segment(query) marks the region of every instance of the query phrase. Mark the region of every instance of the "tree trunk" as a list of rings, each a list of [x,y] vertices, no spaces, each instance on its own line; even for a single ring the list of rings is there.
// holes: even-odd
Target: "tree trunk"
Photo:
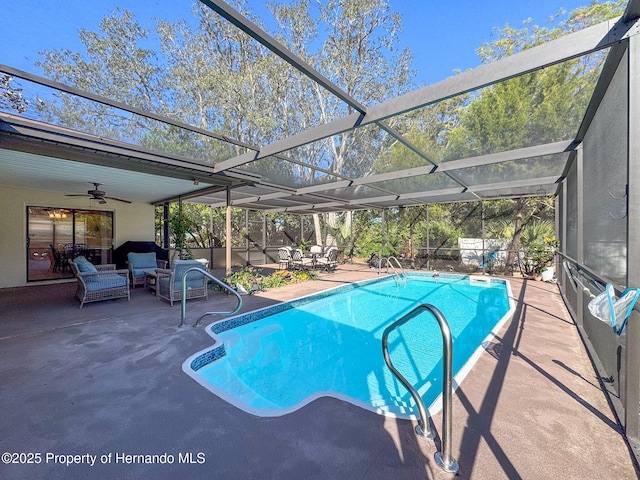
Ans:
[[[313,217],[315,236],[316,241],[315,242],[316,245],[323,245],[322,236],[321,225],[320,221],[319,214],[313,214],[312,217]]]

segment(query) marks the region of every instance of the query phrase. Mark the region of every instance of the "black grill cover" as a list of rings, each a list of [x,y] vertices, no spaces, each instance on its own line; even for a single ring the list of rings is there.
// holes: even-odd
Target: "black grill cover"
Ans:
[[[168,262],[169,258],[169,251],[159,246],[153,242],[132,241],[128,241],[113,250],[113,261],[118,269],[127,268],[127,255],[129,252],[138,253],[142,253],[155,252],[157,260],[164,260]]]

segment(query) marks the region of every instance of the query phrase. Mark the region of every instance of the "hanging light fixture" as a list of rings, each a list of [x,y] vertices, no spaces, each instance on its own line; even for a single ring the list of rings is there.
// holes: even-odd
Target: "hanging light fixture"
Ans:
[[[60,219],[64,219],[67,218],[67,214],[65,210],[52,210],[54,211],[49,211],[48,216],[50,218]]]

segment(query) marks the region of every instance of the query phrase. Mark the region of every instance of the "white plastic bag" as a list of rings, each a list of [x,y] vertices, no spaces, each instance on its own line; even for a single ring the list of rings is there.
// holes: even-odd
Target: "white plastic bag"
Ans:
[[[620,335],[624,328],[638,297],[640,290],[635,288],[626,289],[622,294],[620,298],[616,298],[615,291],[611,284],[607,284],[604,291],[589,302],[588,306],[589,310],[593,316],[606,323],[611,325],[615,333]]]

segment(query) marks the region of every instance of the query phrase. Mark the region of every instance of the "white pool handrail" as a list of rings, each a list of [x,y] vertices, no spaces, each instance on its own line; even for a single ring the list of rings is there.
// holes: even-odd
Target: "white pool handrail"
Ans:
[[[453,345],[451,332],[447,321],[442,313],[433,305],[424,303],[418,306],[384,329],[382,340],[382,349],[385,362],[392,372],[408,390],[412,396],[418,408],[419,414],[419,422],[415,429],[416,433],[423,438],[431,439],[435,438],[435,433],[431,430],[423,400],[417,391],[393,365],[388,352],[388,337],[391,332],[421,314],[423,310],[429,310],[437,320],[441,330],[443,341],[443,377],[442,390],[443,402],[442,451],[435,454],[436,463],[444,472],[456,474],[459,468],[457,461],[451,454],[452,410],[452,395],[453,391],[452,368]]]
[[[405,273],[404,268],[397,258],[395,256],[391,256],[387,257],[382,257],[379,261],[379,265],[378,274],[382,264],[382,261],[385,260],[386,271],[388,272],[389,267],[391,267],[399,284],[401,279],[405,286],[406,284],[406,277]],[[391,261],[392,259],[399,268],[401,271],[401,275]]]
[[[187,269],[184,273],[181,280],[182,284],[181,313],[181,322],[179,327],[182,327],[186,325],[185,321],[186,313],[186,296],[187,284],[186,279],[188,273],[194,271],[200,273],[228,291],[236,296],[238,302],[235,309],[229,312],[205,312],[194,322],[193,326],[197,327],[202,318],[208,315],[220,315],[222,316],[227,315],[231,316],[238,312],[242,306],[242,299],[238,293],[232,288],[207,271],[197,266]]]

